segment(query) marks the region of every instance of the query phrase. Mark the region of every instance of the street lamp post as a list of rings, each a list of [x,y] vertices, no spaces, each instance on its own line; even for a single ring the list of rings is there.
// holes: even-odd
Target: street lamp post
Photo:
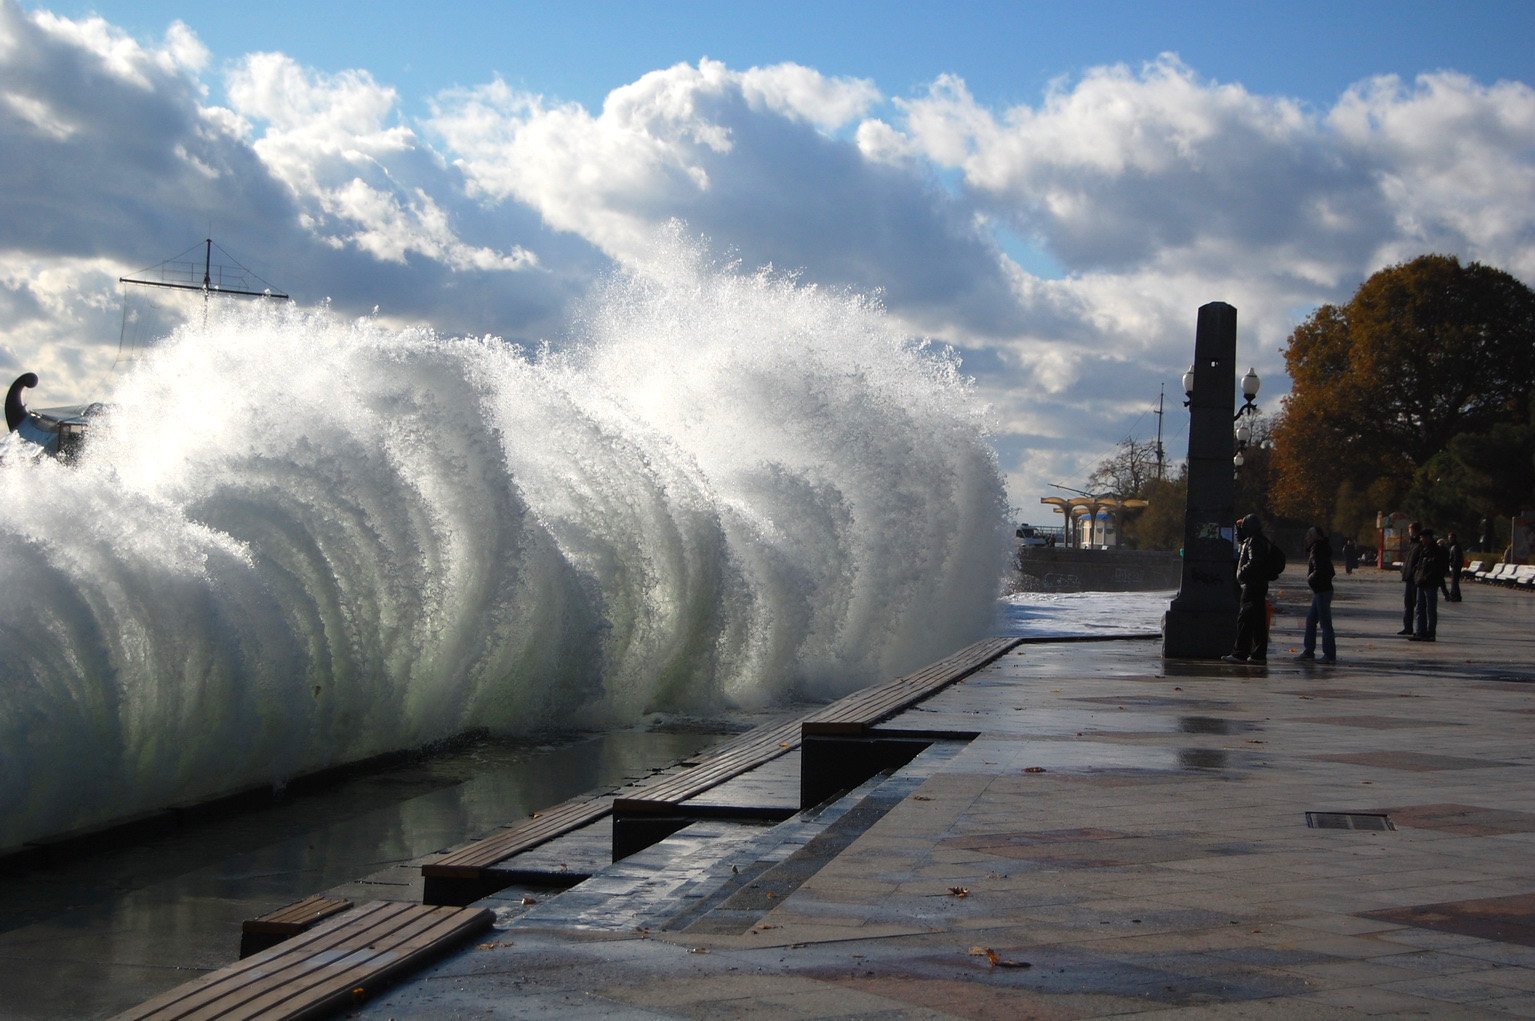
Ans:
[[[1235,398],[1236,308],[1222,302],[1213,302],[1199,308],[1195,342],[1195,360],[1183,379],[1190,415],[1188,454],[1188,487],[1180,588],[1163,619],[1163,657],[1217,659],[1230,651],[1234,640],[1237,605],[1234,546],[1235,495],[1231,409]],[[1259,378],[1251,370],[1242,382],[1245,404],[1235,418],[1254,412]]]

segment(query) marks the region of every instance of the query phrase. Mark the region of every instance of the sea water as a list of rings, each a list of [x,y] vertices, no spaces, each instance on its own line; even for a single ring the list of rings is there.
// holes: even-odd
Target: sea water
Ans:
[[[1005,500],[982,409],[952,356],[908,338],[871,298],[801,285],[789,277],[717,268],[682,252],[665,278],[616,275],[553,342],[533,352],[496,338],[449,337],[300,306],[210,304],[208,317],[169,335],[104,395],[110,406],[75,465],[25,457],[10,438],[0,458],[0,849],[479,730],[509,735],[629,726],[650,714],[758,708],[794,698],[828,698],[917,667],[995,629],[998,567],[1006,561]]]
[[[1076,637],[1156,634],[1161,631],[1162,619],[1176,590],[1139,592],[1015,593],[1000,600],[1002,634],[1034,637]]]

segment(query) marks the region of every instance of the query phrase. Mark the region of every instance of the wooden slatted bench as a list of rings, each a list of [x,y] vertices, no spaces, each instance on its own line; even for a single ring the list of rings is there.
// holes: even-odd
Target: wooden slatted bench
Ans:
[[[351,907],[351,900],[317,894],[277,910],[243,922],[240,955],[242,959],[301,933],[322,921]]]
[[[506,884],[492,872],[495,864],[611,815],[614,821],[613,857],[618,861],[692,821],[679,805],[745,772],[799,748],[805,733],[821,733],[806,725],[826,726],[827,732],[856,733],[986,665],[1015,648],[1022,640],[1015,637],[982,641],[915,673],[843,698],[805,719],[755,728],[684,762],[683,767],[617,796],[577,798],[456,849],[422,866],[426,904],[469,904]]]
[[[493,867],[500,862],[612,815],[616,805],[630,804],[632,799],[604,795],[596,797],[582,796],[519,821],[422,865],[424,902],[431,904],[463,905],[493,893],[506,884],[503,878],[492,874]],[[641,803],[648,804],[651,790],[660,791],[662,796],[683,796],[686,791],[712,787],[755,765],[784,753],[797,745],[798,721],[755,728],[684,762],[681,769],[645,787]]]
[[[803,721],[803,736],[859,736],[883,720],[990,664],[1023,643],[1021,637],[1002,637],[982,640],[920,670],[882,685],[856,692],[812,714]]]
[[[177,987],[119,1016],[117,1021],[172,1021],[176,1019],[217,1018],[221,1021],[273,1021],[327,1017],[370,996],[385,985],[447,953],[492,926],[493,913],[485,909],[440,907],[392,902],[369,902],[323,921],[306,932],[234,964]]]
[[[716,747],[684,769],[661,777],[613,801],[612,857],[616,861],[642,850],[697,819],[725,814],[717,810],[683,811],[679,806],[686,801],[718,786],[749,770],[778,758],[798,748],[800,720],[764,725]]]
[[[881,722],[985,667],[1025,642],[1020,636],[984,639],[922,669],[879,686],[856,692],[807,717],[802,723],[801,807],[818,804],[839,791],[850,789],[883,770],[898,768],[919,754],[931,742],[913,737],[881,740],[870,740],[869,733]]]
[[[628,856],[710,812],[689,810],[682,804],[746,770],[764,764],[820,735],[862,735],[866,729],[989,664],[1019,645],[1022,639],[1011,637],[982,640],[916,672],[846,696],[799,721],[754,731],[727,745],[690,770],[657,781],[614,803],[614,859]],[[829,770],[820,757],[807,752],[801,763],[801,809],[817,804],[832,792],[854,786],[883,768],[904,764],[926,745],[903,741],[900,748],[881,748],[877,763],[866,775],[855,776],[863,767],[837,760]]]
[[[607,817],[611,812],[611,797],[583,795],[504,827],[493,833],[449,852],[437,860],[422,865],[424,903],[442,905],[464,905],[496,891],[505,884],[487,873],[495,864]]]

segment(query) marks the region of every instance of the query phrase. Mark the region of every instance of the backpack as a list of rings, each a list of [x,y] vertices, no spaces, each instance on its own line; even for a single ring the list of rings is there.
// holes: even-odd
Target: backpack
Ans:
[[[1287,565],[1286,556],[1279,543],[1270,541],[1267,564],[1268,570],[1268,581],[1277,580],[1285,570]]]

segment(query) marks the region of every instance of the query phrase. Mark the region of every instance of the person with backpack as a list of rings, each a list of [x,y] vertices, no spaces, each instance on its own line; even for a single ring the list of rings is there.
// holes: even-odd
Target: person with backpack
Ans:
[[[1412,641],[1436,641],[1437,621],[1437,599],[1448,568],[1448,555],[1436,540],[1433,529],[1424,529],[1419,538],[1420,551],[1413,561],[1413,578],[1417,591],[1415,632],[1408,639]]]
[[[1336,645],[1330,606],[1333,596],[1333,578],[1335,574],[1329,540],[1319,526],[1312,526],[1306,534],[1304,545],[1308,556],[1307,583],[1312,592],[1312,601],[1306,618],[1303,648],[1297,659],[1305,661],[1314,660],[1323,664],[1333,664],[1336,660]],[[1317,632],[1320,626],[1322,642],[1322,655],[1318,660],[1315,655]]]
[[[1235,648],[1223,660],[1228,662],[1260,664],[1266,663],[1268,640],[1267,605],[1268,584],[1284,570],[1283,552],[1263,535],[1261,523],[1256,514],[1250,514],[1237,521],[1235,534],[1240,543],[1237,564],[1236,579],[1240,587],[1239,607]]]

